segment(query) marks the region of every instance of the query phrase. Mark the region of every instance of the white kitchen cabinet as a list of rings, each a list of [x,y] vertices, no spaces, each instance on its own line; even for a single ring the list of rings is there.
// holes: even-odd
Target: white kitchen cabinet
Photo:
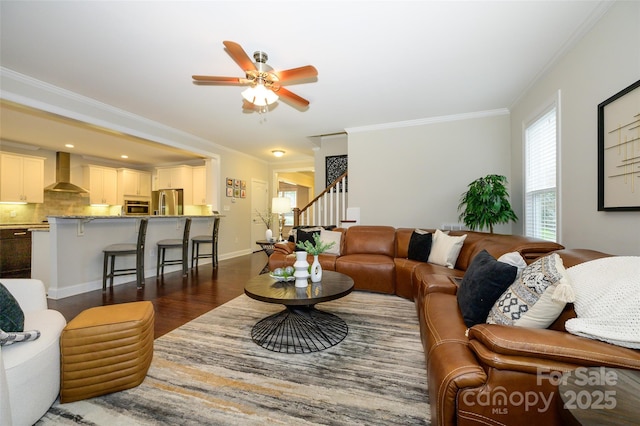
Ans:
[[[5,202],[13,202],[44,203],[44,158],[18,155],[14,154],[2,153],[0,156],[0,201]]]
[[[143,197],[147,198],[151,196],[151,173],[149,172],[129,169],[118,169],[118,191],[119,197],[122,201],[128,197]]]
[[[118,204],[117,193],[117,186],[118,182],[116,169],[96,166],[85,166],[83,171],[84,173],[84,185],[90,191],[89,200],[90,204],[95,204],[114,205]]]
[[[193,205],[193,184],[192,180],[193,172],[191,166],[181,165],[181,166],[162,168],[157,168],[156,185],[156,189],[183,189],[183,199],[184,205]]]
[[[206,167],[204,166],[192,167],[193,181],[193,190],[192,194],[193,198],[193,205],[204,205],[211,204],[208,198],[207,190],[206,171]]]

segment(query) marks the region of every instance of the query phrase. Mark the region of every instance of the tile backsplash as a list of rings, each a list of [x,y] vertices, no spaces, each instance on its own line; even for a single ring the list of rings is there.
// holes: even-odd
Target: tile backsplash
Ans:
[[[116,215],[120,214],[121,206],[117,206],[97,207],[89,205],[89,198],[80,194],[56,192],[44,192],[44,203],[40,204],[28,204],[24,205],[16,204],[0,204],[0,224],[6,224],[37,223],[45,221],[48,216],[71,215]]]
[[[48,216],[78,215],[95,216],[105,216],[109,215],[116,216],[121,214],[121,205],[101,207],[90,206],[88,196],[82,196],[81,194],[57,192],[44,192],[44,203],[40,204],[0,204],[0,225],[12,224],[39,223],[45,221]],[[207,206],[197,206],[185,206],[184,210],[184,214],[191,215],[211,215],[211,208]]]

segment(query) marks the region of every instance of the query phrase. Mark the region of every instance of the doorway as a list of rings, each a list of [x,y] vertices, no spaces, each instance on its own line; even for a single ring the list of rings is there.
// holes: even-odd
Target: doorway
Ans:
[[[252,223],[251,232],[251,243],[254,252],[261,250],[260,246],[256,245],[254,241],[265,240],[265,233],[266,229],[265,225],[258,214],[260,211],[264,216],[270,206],[270,200],[268,196],[268,187],[267,182],[261,180],[253,179],[251,181],[251,219]],[[275,222],[272,219],[272,231]]]

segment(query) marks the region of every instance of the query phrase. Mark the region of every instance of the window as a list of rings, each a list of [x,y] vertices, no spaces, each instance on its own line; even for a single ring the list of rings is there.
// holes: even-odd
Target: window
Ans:
[[[279,191],[278,196],[281,197],[285,197],[290,199],[291,201],[291,205],[292,207],[296,207],[297,191]],[[293,226],[293,212],[289,212],[291,213],[286,213],[284,214],[285,222],[284,226]]]
[[[557,163],[556,159],[557,147],[557,132],[556,128],[557,110],[555,104],[551,109],[525,128],[525,232],[527,236],[553,241],[557,241]]]

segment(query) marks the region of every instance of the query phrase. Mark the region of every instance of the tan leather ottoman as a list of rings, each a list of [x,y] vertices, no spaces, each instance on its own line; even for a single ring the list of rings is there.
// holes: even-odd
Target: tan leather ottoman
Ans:
[[[153,356],[154,324],[154,309],[152,303],[148,301],[135,302],[91,308],[82,312],[67,324],[62,332],[60,340],[61,352],[61,381],[60,402],[65,403],[89,398],[138,386],[145,378]]]

